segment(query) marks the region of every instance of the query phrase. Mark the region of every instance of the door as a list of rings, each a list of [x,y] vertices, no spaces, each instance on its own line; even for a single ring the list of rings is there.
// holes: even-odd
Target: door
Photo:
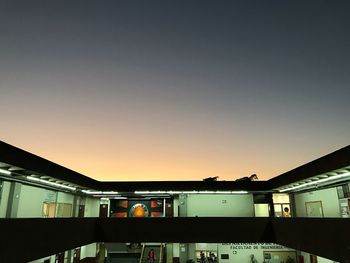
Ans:
[[[79,263],[80,261],[80,256],[81,248],[79,247],[80,248],[75,248],[73,254],[73,263]]]
[[[108,216],[108,205],[106,204],[100,204],[100,208],[99,217],[102,218],[107,218]]]
[[[81,218],[83,218],[85,213],[85,205],[79,205],[78,217]]]
[[[173,199],[166,199],[165,216],[168,217],[173,217]]]
[[[55,263],[64,263],[64,258],[65,252],[60,253],[56,254],[55,259]]]

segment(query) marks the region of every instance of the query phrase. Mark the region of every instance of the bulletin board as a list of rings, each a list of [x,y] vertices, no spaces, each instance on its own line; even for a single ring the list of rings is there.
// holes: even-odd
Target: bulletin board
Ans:
[[[297,263],[297,256],[295,251],[264,251],[264,263],[279,263],[283,262],[288,263]]]
[[[305,202],[306,212],[307,216],[310,217],[324,217],[322,203],[322,201],[314,201],[310,202]]]

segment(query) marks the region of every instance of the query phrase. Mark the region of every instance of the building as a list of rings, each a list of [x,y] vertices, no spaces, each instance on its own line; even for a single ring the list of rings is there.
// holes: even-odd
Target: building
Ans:
[[[251,262],[253,256],[259,262],[350,262],[350,211],[350,145],[266,181],[180,181],[148,182],[100,182],[0,141],[0,228],[2,232],[0,262],[102,262],[105,256],[108,262],[140,262],[150,248],[156,249],[158,263],[205,262],[200,258],[214,255],[215,263]]]

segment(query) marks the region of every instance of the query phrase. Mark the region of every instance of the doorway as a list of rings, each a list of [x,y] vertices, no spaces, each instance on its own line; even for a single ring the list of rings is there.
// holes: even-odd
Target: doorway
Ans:
[[[64,263],[64,260],[65,252],[60,253],[56,254],[55,259],[55,263]]]
[[[99,215],[100,218],[107,218],[108,216],[108,205],[106,204],[100,204],[100,208]]]

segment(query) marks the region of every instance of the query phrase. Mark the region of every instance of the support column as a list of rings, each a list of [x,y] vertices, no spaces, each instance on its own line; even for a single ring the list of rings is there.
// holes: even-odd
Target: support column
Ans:
[[[275,217],[275,212],[274,208],[273,195],[272,193],[267,193],[269,194],[266,194],[268,201],[270,209],[269,211],[270,217]]]
[[[188,259],[188,249],[189,247],[187,243],[180,243],[179,246],[180,251],[179,253],[180,263],[186,263]]]
[[[22,184],[17,182],[11,182],[10,190],[9,195],[8,201],[6,214],[6,218],[17,218],[18,213],[19,197],[20,199],[21,188]]]
[[[179,195],[179,217],[187,217],[187,196],[186,194],[183,194]]]

